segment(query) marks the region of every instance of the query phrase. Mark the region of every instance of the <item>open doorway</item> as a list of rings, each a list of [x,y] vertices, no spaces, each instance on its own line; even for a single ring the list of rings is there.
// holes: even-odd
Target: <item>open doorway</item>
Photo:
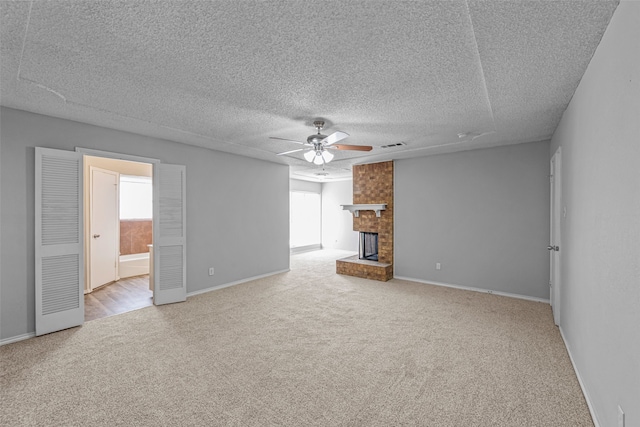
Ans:
[[[85,321],[92,320],[152,305],[154,296],[149,283],[150,265],[150,252],[153,240],[152,164],[86,155],[84,159],[85,177]]]
[[[187,259],[186,216],[186,169],[185,165],[165,164],[159,160],[77,147],[75,152],[39,147],[35,147],[35,196],[34,205],[35,227],[34,234],[35,256],[35,324],[37,336],[82,325],[85,317],[85,300],[83,296],[90,273],[85,262],[89,248],[87,241],[92,238],[88,224],[86,203],[90,186],[87,185],[84,155],[152,164],[153,244],[154,248],[150,256],[150,273],[149,283],[152,288],[153,305],[161,305],[186,301],[186,263]]]
[[[290,250],[292,254],[309,251],[318,250],[322,248],[321,241],[322,230],[321,225],[321,194],[312,192],[294,191],[290,191]]]

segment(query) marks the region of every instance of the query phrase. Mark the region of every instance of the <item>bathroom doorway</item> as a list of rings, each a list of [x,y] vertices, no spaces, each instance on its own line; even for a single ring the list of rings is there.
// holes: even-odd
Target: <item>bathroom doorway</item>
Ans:
[[[149,285],[152,289],[153,305],[160,305],[184,302],[187,296],[186,265],[187,261],[186,180],[186,165],[163,163],[156,159],[76,147],[75,152],[39,147],[35,147],[35,196],[34,205],[35,227],[34,233],[35,255],[35,329],[38,336],[82,325],[85,317],[84,290],[91,290],[89,265],[86,261],[90,256],[88,242],[92,237],[88,223],[88,211],[89,186],[87,181],[89,164],[84,162],[84,156],[90,156],[151,164],[152,175],[152,234],[154,247],[150,255]]]
[[[85,177],[89,178],[85,183],[85,270],[85,321],[106,317],[148,306],[153,305],[153,292],[149,286],[150,263],[150,252],[153,242],[152,164],[125,160],[84,155]]]

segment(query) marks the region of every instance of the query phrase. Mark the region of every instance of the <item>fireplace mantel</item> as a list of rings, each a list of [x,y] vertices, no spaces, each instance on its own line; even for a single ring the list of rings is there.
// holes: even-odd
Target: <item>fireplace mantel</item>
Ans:
[[[359,217],[359,211],[370,210],[375,211],[376,217],[380,217],[381,211],[386,209],[386,204],[355,204],[353,205],[341,205],[344,210],[348,210],[355,215],[353,217]]]

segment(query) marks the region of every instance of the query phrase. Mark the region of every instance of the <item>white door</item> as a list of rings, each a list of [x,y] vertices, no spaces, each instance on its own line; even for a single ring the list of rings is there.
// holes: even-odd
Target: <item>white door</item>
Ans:
[[[550,243],[548,247],[550,254],[550,300],[555,324],[560,326],[560,305],[561,277],[560,273],[561,263],[561,222],[562,218],[561,197],[561,151],[559,147],[551,160],[550,169]]]
[[[90,271],[90,290],[117,280],[118,276],[119,239],[119,200],[118,193],[119,173],[112,171],[106,170],[91,166],[90,171]]]
[[[82,157],[79,153],[35,147],[35,264],[36,336],[80,325],[84,322],[84,255],[83,232]]]
[[[154,304],[158,305],[186,301],[186,173],[186,167],[181,165],[154,164],[153,181],[154,212],[153,229],[154,241],[153,245],[154,291]]]

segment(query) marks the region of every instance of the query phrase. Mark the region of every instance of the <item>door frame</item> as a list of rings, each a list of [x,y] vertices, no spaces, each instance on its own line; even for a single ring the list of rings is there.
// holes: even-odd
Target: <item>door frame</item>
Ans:
[[[158,165],[162,162],[158,159],[131,155],[113,152],[92,149],[80,147],[75,147],[75,151],[83,156],[83,171],[84,169],[84,156],[88,156],[108,158],[112,159],[152,164],[152,185],[154,185],[158,175]],[[84,236],[85,247],[90,246],[90,232],[87,225],[88,221],[85,221]],[[154,198],[153,201],[153,211],[154,223],[159,214],[159,201]],[[90,283],[90,266],[87,266],[85,273],[85,283]],[[155,226],[153,227],[152,236],[153,242],[157,238]],[[83,194],[86,194],[83,181]],[[85,257],[89,255],[85,250]],[[85,259],[85,266],[88,262]]]
[[[94,208],[93,210],[94,192],[93,184],[94,182],[94,171],[115,175],[117,188],[116,194],[119,196],[119,179],[120,173],[90,165],[89,168],[89,210],[87,214],[88,217],[86,222],[87,226],[84,230],[88,232],[89,238],[85,239],[87,246],[88,263],[87,270],[87,289],[90,292],[97,288],[93,286],[91,272],[91,263],[93,262],[92,245],[91,234],[92,236],[93,218]],[[116,258],[115,263],[115,281],[119,280],[119,264],[118,259],[119,257],[120,235],[119,208],[119,197],[116,197],[116,214],[115,223],[116,235],[112,237],[115,239],[115,246],[116,250],[114,254]],[[83,156],[83,168],[84,166],[84,154]]]
[[[561,322],[561,251],[564,249],[562,243],[562,221],[564,214],[562,206],[562,157],[561,147],[558,147],[550,161],[550,245],[560,250],[550,250],[550,300],[555,325],[560,326]]]

